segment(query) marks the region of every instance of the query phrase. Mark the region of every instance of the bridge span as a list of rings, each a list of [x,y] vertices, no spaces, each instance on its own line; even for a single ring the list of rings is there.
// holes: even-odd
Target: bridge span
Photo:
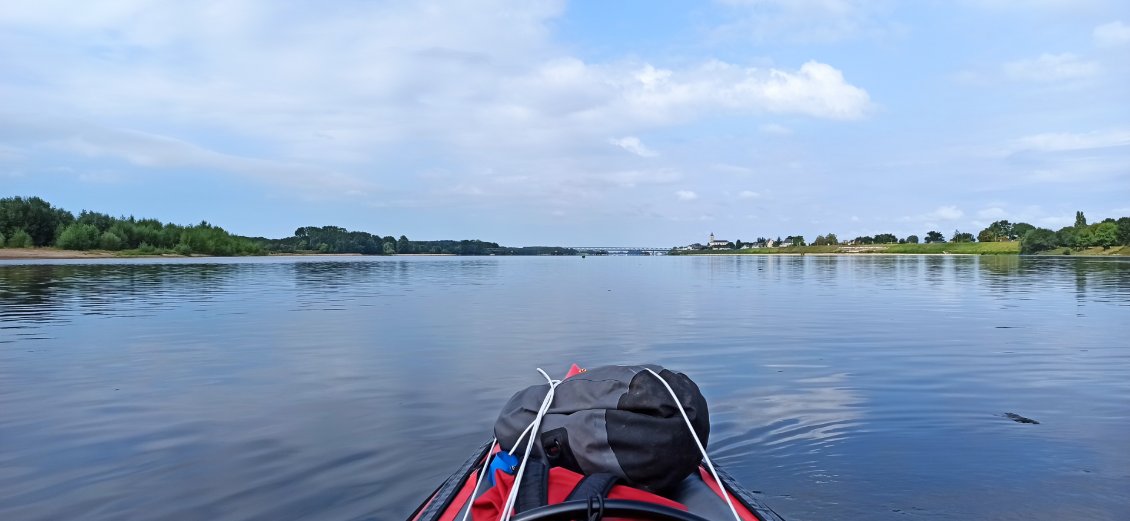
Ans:
[[[666,255],[673,247],[623,246],[571,246],[569,247],[578,251],[577,252],[594,254],[598,253],[605,252],[609,255]]]

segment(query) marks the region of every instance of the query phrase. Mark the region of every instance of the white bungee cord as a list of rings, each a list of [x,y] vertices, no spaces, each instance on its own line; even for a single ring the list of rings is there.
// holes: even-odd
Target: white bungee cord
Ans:
[[[706,451],[693,427],[686,412],[677,395],[666,381],[658,373],[647,367],[643,368],[658,379],[667,390],[675,402],[686,424],[691,435],[715,481],[723,498],[729,507],[734,517],[738,521],[743,521],[733,504],[728,493]]]
[[[480,471],[474,487],[472,490],[462,517],[460,521],[467,521],[469,515],[472,509],[472,505],[476,494],[480,487],[484,478],[488,471],[494,452],[495,447],[497,444],[497,438],[493,438],[490,447],[486,453],[484,465]]]
[[[538,367],[537,371],[549,382],[549,389],[532,423],[523,431],[523,435],[529,433],[525,451],[515,476],[513,484],[499,519],[499,521],[509,521],[517,497],[517,493],[530,455],[539,431],[542,419],[549,409],[552,403],[556,387],[560,384],[561,380],[552,380],[544,370]],[[519,443],[521,436],[515,443],[515,449]],[[513,454],[514,447],[509,453]]]

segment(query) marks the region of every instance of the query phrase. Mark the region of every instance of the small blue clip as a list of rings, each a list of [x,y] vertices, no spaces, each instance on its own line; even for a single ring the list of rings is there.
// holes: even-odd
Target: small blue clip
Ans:
[[[516,473],[519,464],[519,460],[517,456],[512,455],[505,451],[499,451],[493,458],[488,468],[488,478],[491,486],[495,486],[495,472],[499,470],[512,475]]]

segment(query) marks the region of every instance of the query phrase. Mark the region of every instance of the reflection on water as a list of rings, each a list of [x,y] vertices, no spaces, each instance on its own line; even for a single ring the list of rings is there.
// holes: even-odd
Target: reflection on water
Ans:
[[[753,256],[694,258],[349,258],[62,262],[39,264],[0,261],[0,519],[400,519],[487,435],[497,410],[511,393],[538,380],[533,368],[651,361],[686,372],[702,386],[712,408],[711,452],[735,474],[789,519],[1046,518],[1124,519],[1130,508],[1130,345],[1123,331],[1130,315],[1130,262],[1114,259],[934,256]],[[1040,425],[1018,424],[1000,416],[1008,411],[1036,419]]]

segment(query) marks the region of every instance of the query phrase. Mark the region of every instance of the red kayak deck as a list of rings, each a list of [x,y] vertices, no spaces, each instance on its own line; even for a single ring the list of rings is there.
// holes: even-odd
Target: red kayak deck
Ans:
[[[727,495],[743,521],[784,521],[781,517],[715,464],[721,482],[716,481],[707,469],[700,465],[698,473],[687,477],[666,499],[700,518],[711,520],[724,520],[734,518],[722,494]],[[464,512],[476,498],[480,498],[488,493],[489,484],[485,482],[475,491],[478,475],[492,444],[486,444],[477,451],[424,501],[408,519],[412,521],[457,521],[463,519]],[[560,488],[550,491],[550,499],[563,497],[571,491],[575,481],[561,481],[556,484],[551,480],[549,484]],[[610,500],[618,499],[613,495],[609,495]]]

